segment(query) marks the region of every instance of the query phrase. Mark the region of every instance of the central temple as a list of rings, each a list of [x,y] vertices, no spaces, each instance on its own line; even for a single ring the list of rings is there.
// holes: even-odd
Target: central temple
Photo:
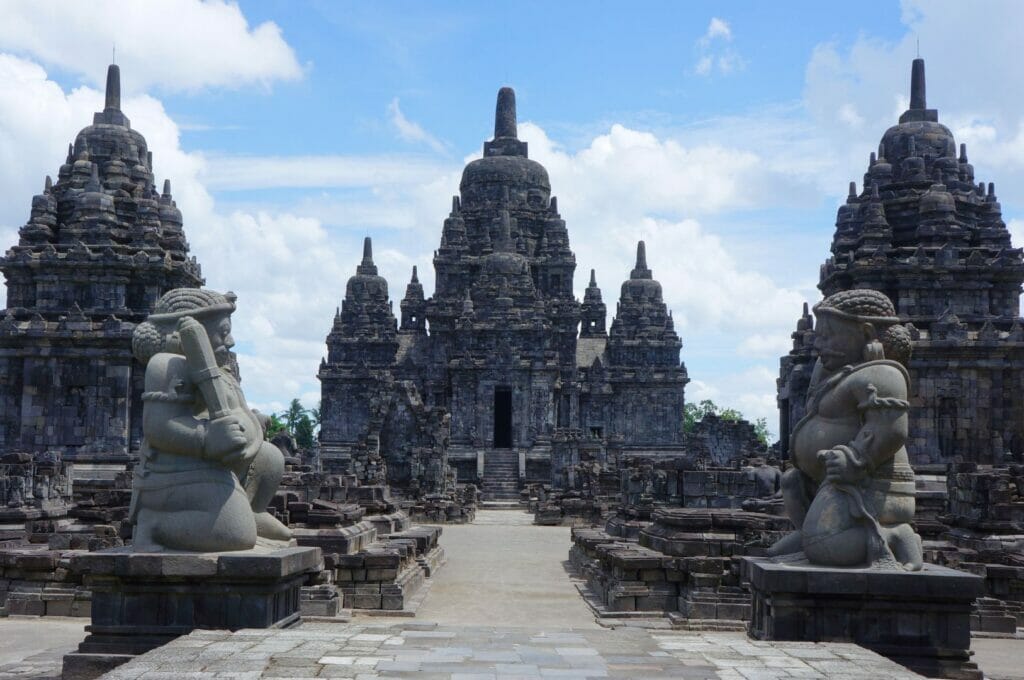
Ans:
[[[370,238],[365,239],[362,262],[350,280],[327,341],[328,355],[318,374],[322,384],[321,456],[326,463],[365,477],[385,469],[392,485],[422,478],[431,461],[421,460],[416,451],[429,449],[441,423],[451,430],[446,455],[461,481],[478,481],[489,499],[517,498],[520,485],[527,480],[558,484],[565,469],[588,459],[607,461],[633,455],[656,457],[682,451],[684,388],[689,379],[679,357],[682,344],[639,242],[635,267],[621,289],[621,297],[609,332],[606,328],[606,308],[592,270],[582,305],[572,294],[576,260],[544,166],[528,157],[527,143],[518,139],[514,90],[505,87],[498,92],[493,140],[484,143],[483,157],[467,164],[433,259],[436,279],[434,296],[426,300],[414,267],[396,322],[386,283],[373,263]]]

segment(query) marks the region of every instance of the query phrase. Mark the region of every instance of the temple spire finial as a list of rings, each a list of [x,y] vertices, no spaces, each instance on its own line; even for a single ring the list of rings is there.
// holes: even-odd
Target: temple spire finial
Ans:
[[[115,64],[110,64],[108,68],[106,80],[105,95],[105,104],[104,111],[109,110],[120,111],[121,99],[120,74],[119,67]]]
[[[911,84],[910,103],[909,108],[912,110],[922,110],[927,109],[926,98],[926,89],[925,66],[924,60],[919,57],[913,60],[912,67]]]
[[[640,240],[637,246],[636,263],[634,268],[631,273],[631,279],[648,279],[652,278],[652,271],[647,267],[646,256],[646,248],[644,240]]]
[[[418,279],[417,266],[413,264],[412,272],[411,283],[419,283]]]
[[[502,87],[498,93],[496,107],[494,135],[495,139],[506,137],[517,138],[517,120],[515,94],[514,90],[510,87]]]
[[[589,286],[591,287],[595,287],[597,286],[596,279],[596,273],[595,269],[592,268],[590,272],[590,277]]]
[[[372,238],[368,236],[364,238],[362,261],[357,268],[357,274],[364,275],[377,275],[378,271],[373,261],[372,248]]]

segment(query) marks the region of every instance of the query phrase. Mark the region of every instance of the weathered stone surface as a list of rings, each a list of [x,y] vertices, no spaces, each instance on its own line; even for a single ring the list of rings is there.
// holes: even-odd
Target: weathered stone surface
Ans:
[[[745,558],[743,562],[743,576],[749,583],[754,597],[750,635],[763,640],[799,640],[811,642],[854,642],[891,659],[927,677],[981,680],[982,674],[970,660],[970,619],[972,602],[982,591],[981,578],[933,565],[925,565],[922,571],[913,573],[897,570],[841,569],[811,565],[805,562],[780,563],[764,558]]]
[[[96,677],[91,669],[102,668],[103,672],[198,628],[233,630],[252,628],[282,628],[294,625],[300,620],[300,590],[305,581],[322,568],[321,551],[316,548],[293,547],[270,551],[262,550],[220,553],[144,553],[125,548],[75,555],[71,562],[72,570],[82,575],[85,584],[92,592],[91,624],[87,628],[89,634],[75,653],[65,656],[64,668],[66,677]]]
[[[34,456],[27,453],[10,453],[0,457],[0,523],[12,523],[43,519],[50,520],[66,517],[71,496],[71,466],[64,462],[61,455],[55,451],[47,451]]]
[[[7,281],[7,306],[0,318],[0,432],[0,452],[59,453],[69,460],[97,459],[126,461],[140,447],[143,375],[131,357],[131,335],[136,324],[142,321],[162,294],[173,288],[201,286],[202,276],[183,233],[181,217],[166,181],[162,193],[155,187],[152,158],[144,138],[120,110],[118,97],[108,97],[107,107],[75,139],[54,183],[47,177],[44,191],[33,199],[30,220],[19,232],[19,240],[0,260],[0,268]],[[112,65],[108,72],[108,93],[119,89],[119,68]]]
[[[900,324],[891,301],[883,293],[868,289],[857,289],[833,294],[814,307],[818,320],[817,355],[804,418],[793,428],[790,453],[794,467],[783,475],[782,486],[787,512],[796,530],[772,546],[771,555],[804,553],[813,564],[841,567],[875,566],[916,571],[922,568],[922,541],[909,523],[914,519],[916,486],[905,446],[908,416],[909,377],[905,367],[910,353],[910,337],[905,327]]]
[[[285,470],[281,451],[265,439],[266,418],[249,409],[241,389],[232,353],[231,316],[235,308],[235,296],[202,289],[174,289],[160,298],[151,314],[133,333],[133,351],[140,364],[146,367],[143,415],[145,422],[139,465],[134,469],[132,502],[133,546],[142,552],[161,549],[206,552],[252,549],[258,540],[285,545],[290,538],[290,530],[267,511]]]
[[[605,307],[593,273],[582,306],[572,297],[576,261],[544,167],[527,157],[527,144],[516,139],[514,92],[503,89],[496,110],[495,138],[485,144],[483,157],[467,164],[434,258],[435,294],[426,301],[415,269],[402,301],[400,326],[392,313],[386,281],[377,274],[368,238],[356,275],[351,278],[328,340],[328,357],[321,367],[323,458],[371,483],[390,482],[413,493],[452,493],[446,467],[456,467],[460,482],[478,482],[487,500],[517,500],[524,481],[563,485],[563,471],[585,460],[580,448],[596,449],[605,461],[610,450],[681,451],[683,392],[688,378],[679,358],[681,343],[640,243],[636,266],[625,284],[610,332],[605,333]]]
[[[992,464],[1024,454],[1024,322],[1020,319],[1019,300],[1024,274],[1022,251],[1013,247],[993,185],[977,181],[964,144],[958,151],[951,131],[939,123],[936,110],[912,107],[882,137],[877,157],[873,152],[860,194],[852,183],[849,199],[839,208],[830,257],[822,266],[819,287],[825,295],[856,288],[873,288],[890,297],[902,322],[912,325],[913,355],[909,365],[916,408],[911,417],[907,445],[912,464],[948,463],[958,459]],[[801,417],[810,377],[810,350],[814,332],[806,308],[794,334],[794,350],[781,361],[778,398],[781,412],[780,435],[783,452],[788,450],[790,432]],[[915,71],[923,84],[923,60],[915,60]]]

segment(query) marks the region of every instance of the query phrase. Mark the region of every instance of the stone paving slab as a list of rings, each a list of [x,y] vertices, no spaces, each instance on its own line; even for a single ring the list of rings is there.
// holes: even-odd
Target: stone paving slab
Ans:
[[[420,623],[386,625],[309,623],[291,630],[198,631],[140,657],[102,677],[108,680],[189,680],[311,678],[458,680],[583,680],[587,679],[772,680],[795,678],[846,680],[908,680],[921,677],[867,650],[851,644],[752,641],[740,633],[695,633],[627,628],[612,630],[534,630],[522,628],[443,626]]]

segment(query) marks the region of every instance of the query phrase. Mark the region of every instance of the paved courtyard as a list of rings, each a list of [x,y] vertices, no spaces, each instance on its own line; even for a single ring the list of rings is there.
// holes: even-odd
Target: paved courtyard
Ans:
[[[105,676],[108,680],[169,680],[173,677],[193,680],[293,678],[354,678],[358,680],[413,678],[424,680],[477,680],[618,678],[631,679],[743,680],[785,678],[820,678],[901,680],[920,677],[856,645],[783,644],[752,642],[741,634],[688,634],[627,628],[615,630],[538,630],[484,626],[449,626],[409,623],[390,626],[315,624],[291,631],[198,632],[138,659]]]
[[[446,526],[442,541],[450,561],[438,573],[415,619],[358,617],[351,623],[306,621],[301,628],[283,631],[199,631],[144,656],[105,676],[110,680],[322,678],[468,680],[621,678],[750,680],[787,678],[872,679],[895,680],[920,677],[854,644],[758,643],[739,633],[691,633],[629,627],[607,629],[596,623],[563,566],[570,542],[568,527],[534,527],[528,514],[515,511],[482,510],[473,525]],[[73,650],[84,635],[82,620],[63,619],[0,618],[0,680],[59,678],[61,655]],[[1024,640],[975,639],[978,664],[995,680],[1024,678],[1019,669]]]

